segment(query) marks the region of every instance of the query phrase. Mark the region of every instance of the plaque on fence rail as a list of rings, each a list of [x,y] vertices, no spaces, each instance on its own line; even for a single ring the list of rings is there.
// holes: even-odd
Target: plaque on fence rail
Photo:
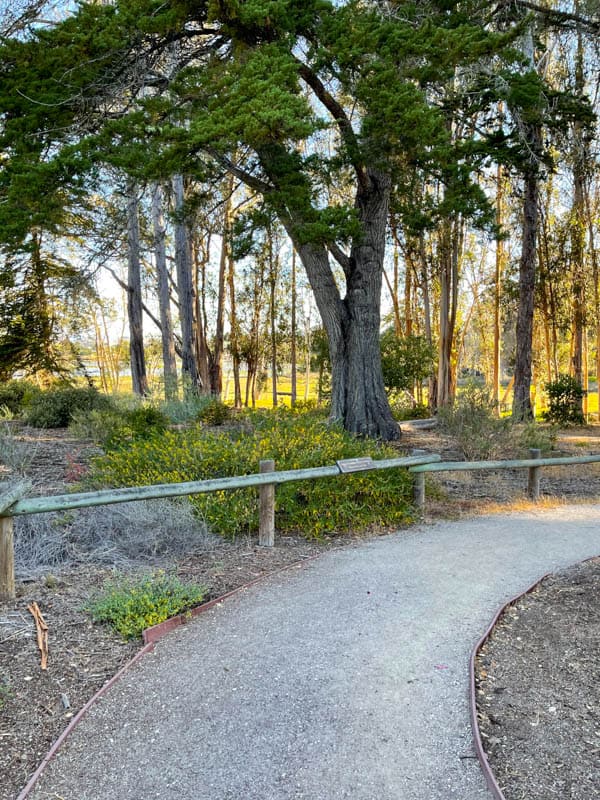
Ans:
[[[340,460],[336,461],[341,473],[351,473],[370,470],[374,468],[374,463],[371,457],[362,457],[358,458]]]

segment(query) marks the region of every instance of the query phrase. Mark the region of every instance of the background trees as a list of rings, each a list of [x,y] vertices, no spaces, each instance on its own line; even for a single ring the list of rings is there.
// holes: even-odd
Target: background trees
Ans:
[[[437,354],[429,372],[429,401],[435,408],[452,402],[461,365],[484,373],[497,395],[501,372],[515,375],[514,416],[530,414],[530,384],[568,369],[585,384],[590,360],[598,360],[597,143],[594,123],[597,10],[593,3],[554,10],[528,3],[489,5],[475,2],[371,3],[278,2],[155,3],[151,0],[121,0],[110,6],[84,5],[60,23],[30,28],[16,12],[6,17],[2,49],[0,213],[5,314],[0,326],[4,371],[57,365],[49,358],[56,335],[48,302],[69,270],[44,272],[35,243],[63,246],[76,228],[77,211],[113,194],[115,180],[128,183],[129,210],[114,237],[122,246],[94,249],[81,241],[70,274],[91,275],[82,265],[107,268],[119,277],[129,299],[131,364],[136,392],[145,394],[142,314],[161,335],[165,392],[176,392],[178,364],[186,391],[218,394],[223,388],[222,360],[230,348],[236,404],[243,401],[239,372],[244,361],[250,374],[249,403],[264,371],[270,373],[276,403],[278,365],[290,335],[290,360],[297,343],[296,277],[291,278],[292,252],[304,267],[327,335],[332,376],[331,413],[352,432],[394,438],[398,433],[386,397],[380,362],[381,294],[389,298],[395,334],[421,337]],[[8,359],[36,296],[39,332],[22,346],[25,360]],[[127,276],[115,263],[128,257]]]

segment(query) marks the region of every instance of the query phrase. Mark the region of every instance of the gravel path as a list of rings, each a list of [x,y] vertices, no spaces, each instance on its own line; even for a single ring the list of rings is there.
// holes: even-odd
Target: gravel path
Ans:
[[[546,572],[600,553],[600,506],[587,505],[438,524],[406,531],[356,547],[328,553],[297,571],[273,577],[212,610],[166,638],[103,698],[73,733],[32,794],[33,800],[160,800],[477,800],[489,797],[472,748],[467,705],[468,654],[498,606]]]

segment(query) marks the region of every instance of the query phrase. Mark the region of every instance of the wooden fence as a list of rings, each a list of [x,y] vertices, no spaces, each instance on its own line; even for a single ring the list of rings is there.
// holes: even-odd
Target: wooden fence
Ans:
[[[421,512],[425,503],[425,475],[431,472],[514,469],[528,469],[528,494],[533,501],[539,499],[540,487],[540,471],[541,467],[595,463],[600,462],[600,454],[590,456],[542,458],[539,450],[530,450],[531,459],[469,462],[443,462],[440,455],[416,450],[408,457],[374,461],[367,457],[339,461],[334,465],[295,470],[276,471],[273,460],[260,461],[260,472],[255,474],[182,483],[164,484],[29,498],[23,497],[31,487],[27,484],[18,484],[10,487],[0,495],[0,600],[10,600],[15,598],[13,518],[17,516],[143,500],[183,496],[252,487],[259,488],[259,545],[273,547],[275,527],[275,485],[293,481],[310,480],[372,470],[395,468],[407,468],[414,476],[414,503]]]
[[[40,497],[24,498],[29,486],[22,484],[10,487],[4,494],[0,494],[0,600],[15,599],[14,561],[13,518],[18,516],[144,500],[194,495],[204,493],[253,487],[259,487],[260,509],[259,545],[274,546],[274,495],[276,485],[293,481],[310,480],[363,471],[396,468],[405,468],[440,461],[440,456],[436,454],[419,454],[408,457],[374,461],[370,458],[351,459],[339,461],[334,465],[295,470],[275,471],[273,460],[260,461],[260,472],[255,474],[181,483],[162,484]]]

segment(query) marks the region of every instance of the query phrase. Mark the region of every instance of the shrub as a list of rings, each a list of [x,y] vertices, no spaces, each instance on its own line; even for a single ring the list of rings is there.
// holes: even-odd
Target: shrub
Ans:
[[[585,420],[581,408],[581,401],[584,393],[581,384],[573,377],[562,373],[555,381],[547,383],[544,387],[549,399],[549,408],[544,413],[544,418],[559,425],[584,424]]]
[[[514,425],[511,431],[511,440],[517,450],[520,450],[523,456],[528,457],[528,452],[530,448],[540,449],[543,455],[553,451],[557,436],[557,431],[556,427],[543,425],[533,421],[528,423]]]
[[[151,405],[141,405],[123,411],[116,407],[105,410],[80,411],[73,414],[70,430],[80,438],[89,438],[107,450],[113,450],[126,445],[138,438],[142,438],[157,432],[165,431],[169,424],[169,419],[161,410]]]
[[[260,458],[274,458],[278,470],[304,468],[332,464],[339,459],[370,455],[375,458],[397,457],[397,451],[369,440],[357,440],[337,426],[328,426],[314,414],[298,415],[281,410],[276,413],[252,414],[250,430],[240,431],[206,432],[197,427],[182,431],[168,431],[134,443],[128,448],[111,453],[93,460],[90,484],[94,486],[121,486],[186,481],[256,473]],[[372,525],[400,524],[410,518],[411,478],[405,470],[388,470],[347,475],[340,477],[282,484],[277,490],[277,528],[283,531],[300,531],[309,538],[317,538],[328,533],[356,530]],[[256,531],[258,525],[258,502],[256,489],[215,492],[194,497],[192,502],[211,530],[227,537]]]
[[[101,595],[90,602],[88,609],[95,621],[108,623],[127,640],[140,637],[145,629],[199,605],[205,597],[207,592],[206,587],[183,583],[175,576],[157,573],[135,578],[123,577],[107,585]]]
[[[43,428],[59,428],[68,426],[77,412],[89,413],[94,410],[112,410],[114,405],[110,398],[101,394],[95,388],[83,388],[65,387],[37,393],[32,397],[26,411],[26,421],[34,427]]]
[[[455,437],[459,446],[467,460],[484,459],[490,458],[497,454],[505,440],[510,427],[510,420],[495,417],[495,403],[485,387],[469,382],[457,399],[453,407],[442,408],[438,410],[438,424],[443,432]]]
[[[12,416],[20,416],[31,397],[39,391],[35,385],[28,381],[20,380],[11,380],[7,382],[0,384],[0,407],[6,408]]]
[[[196,416],[196,420],[203,422],[208,425],[217,426],[222,425],[231,418],[231,408],[223,402],[216,398],[212,398],[205,404],[201,407]]]
[[[415,419],[428,419],[431,415],[431,410],[427,405],[418,403],[413,403],[405,401],[397,401],[390,404],[393,416],[398,422]]]

